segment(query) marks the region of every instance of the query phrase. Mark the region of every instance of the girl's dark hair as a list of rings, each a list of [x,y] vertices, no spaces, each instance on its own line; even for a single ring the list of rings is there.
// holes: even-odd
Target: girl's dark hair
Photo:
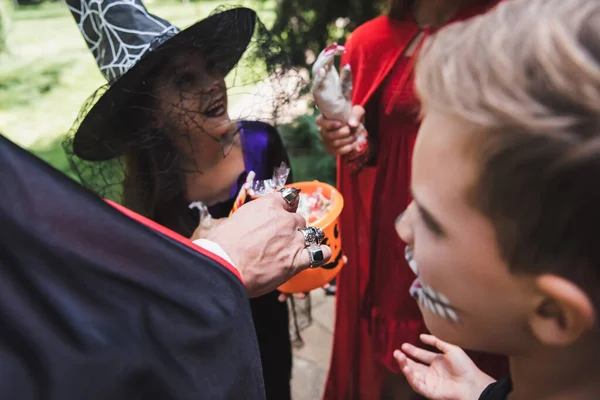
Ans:
[[[131,131],[135,131],[135,127],[145,126],[145,131],[138,131],[138,136],[145,136],[147,140],[146,146],[131,146],[123,157],[125,175],[123,181],[122,203],[126,207],[183,235],[192,234],[194,223],[191,228],[188,223],[181,222],[189,214],[184,197],[183,173],[177,166],[177,152],[166,130],[166,124],[159,128],[152,128],[148,122],[155,118],[153,111],[157,107],[155,103],[156,99],[145,90],[140,90],[140,94],[136,98],[136,108],[123,109],[128,112],[121,119],[131,125]],[[167,62],[152,72],[152,76],[159,76]],[[138,140],[142,145],[145,140]]]

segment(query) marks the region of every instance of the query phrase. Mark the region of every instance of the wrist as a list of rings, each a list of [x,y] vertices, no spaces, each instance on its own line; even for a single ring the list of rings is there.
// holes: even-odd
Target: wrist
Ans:
[[[475,400],[479,399],[481,394],[488,386],[496,381],[495,379],[479,370],[473,378],[471,384],[469,385],[472,390],[470,391],[470,395],[466,398]]]

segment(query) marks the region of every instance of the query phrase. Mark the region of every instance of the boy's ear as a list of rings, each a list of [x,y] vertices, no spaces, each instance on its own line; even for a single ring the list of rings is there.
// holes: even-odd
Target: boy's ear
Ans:
[[[563,347],[572,344],[588,331],[592,330],[596,322],[594,307],[588,295],[576,284],[564,278],[555,275],[545,274],[536,278],[535,283],[540,295],[533,314],[530,318],[530,327],[532,332],[543,345]]]

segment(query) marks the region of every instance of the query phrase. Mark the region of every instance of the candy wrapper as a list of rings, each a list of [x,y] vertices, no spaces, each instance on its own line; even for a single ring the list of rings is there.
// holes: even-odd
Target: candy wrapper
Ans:
[[[340,77],[334,65],[335,57],[342,55],[345,51],[345,47],[334,43],[320,53],[312,67],[313,77],[312,93],[317,107],[324,118],[341,122],[343,124],[347,124],[352,107],[351,99],[352,95],[352,74],[350,64],[343,65]],[[353,151],[347,155],[343,156],[343,160],[348,163],[353,173],[359,172],[365,164],[368,158],[368,149],[367,132],[362,124],[356,129],[357,140]]]
[[[189,206],[190,210],[195,208],[199,210],[200,217],[199,226],[204,228],[211,229],[213,220],[208,210],[208,207],[202,202],[192,202]]]
[[[298,206],[297,213],[303,216],[306,220],[308,225],[312,224],[323,217],[329,210],[332,204],[333,199],[330,199],[324,196],[320,187],[314,193],[300,193],[299,205]]]
[[[255,175],[255,171],[250,171],[248,174],[245,182],[240,189],[234,203],[229,215],[230,216],[245,203],[248,195],[248,191],[251,187],[253,183]]]
[[[250,184],[248,190],[248,194],[253,198],[260,197],[268,194],[273,193],[283,188],[287,181],[290,172],[290,168],[286,164],[282,162],[280,166],[274,170],[272,178],[270,179],[259,181],[255,181]]]
[[[207,206],[202,202],[194,202],[189,205],[190,210],[191,209],[195,208],[199,210],[200,217],[199,220],[199,224],[192,236],[192,240],[198,240],[196,239],[206,238],[212,229],[219,223],[219,219],[214,219],[209,212]]]
[[[285,186],[290,172],[290,168],[286,164],[282,162],[280,166],[274,170],[272,178],[265,180],[254,181],[255,175],[254,171],[249,171],[246,181],[240,190],[229,215],[233,214],[238,209],[245,203],[248,197],[255,198],[263,196],[277,191]]]

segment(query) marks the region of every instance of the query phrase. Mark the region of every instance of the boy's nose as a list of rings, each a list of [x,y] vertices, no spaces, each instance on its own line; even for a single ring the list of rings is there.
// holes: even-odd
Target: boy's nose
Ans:
[[[404,212],[396,219],[395,224],[395,228],[397,233],[402,240],[407,244],[413,244],[414,240],[414,236],[411,221],[412,217],[412,213],[414,209],[413,203],[411,202]]]

